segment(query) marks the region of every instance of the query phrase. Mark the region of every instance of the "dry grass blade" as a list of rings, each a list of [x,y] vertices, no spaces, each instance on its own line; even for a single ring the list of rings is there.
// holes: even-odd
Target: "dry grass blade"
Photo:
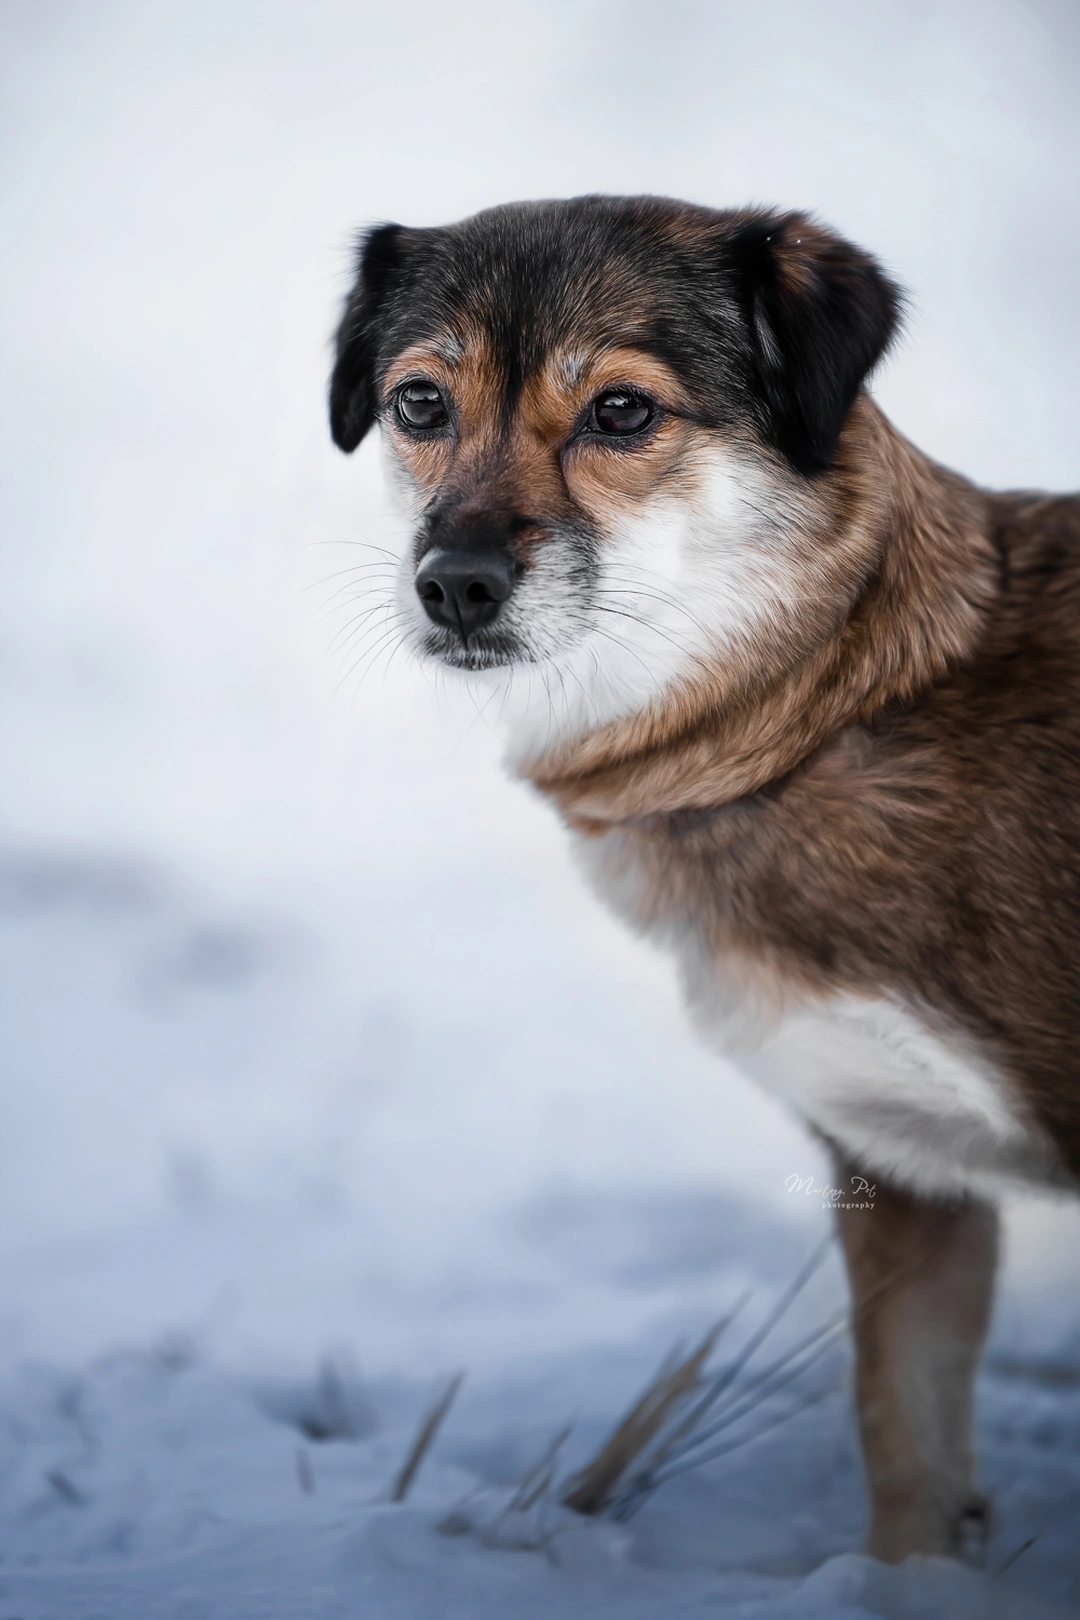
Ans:
[[[1008,1572],[1028,1550],[1040,1540],[1043,1532],[1039,1532],[1023,1541],[993,1572],[995,1578],[1002,1576]]]
[[[298,1481],[301,1491],[307,1495],[315,1495],[315,1483],[310,1460],[304,1447],[298,1447],[296,1455],[296,1468]]]
[[[569,1481],[562,1495],[564,1505],[584,1515],[598,1515],[608,1505],[621,1478],[661,1430],[678,1406],[699,1387],[701,1370],[727,1321],[717,1324],[685,1359],[677,1360],[677,1352],[668,1357],[657,1374],[590,1463]]]
[[[671,1480],[740,1449],[817,1405],[837,1392],[840,1386],[833,1383],[810,1393],[797,1403],[767,1417],[755,1427],[727,1442],[691,1456],[684,1461],[666,1467],[651,1479],[646,1492],[639,1492],[634,1481],[612,1503],[611,1516],[624,1523],[635,1514],[654,1490]]]
[[[809,1281],[820,1268],[829,1253],[833,1240],[830,1233],[815,1249],[787,1287],[761,1325],[748,1339],[736,1358],[714,1378],[702,1397],[664,1446],[665,1452],[697,1431],[705,1415],[736,1381],[755,1353],[772,1333]],[[736,1314],[745,1301],[740,1301]]]
[[[526,1474],[509,1506],[509,1511],[523,1513],[528,1512],[550,1488],[553,1481],[559,1452],[571,1433],[571,1427],[567,1426],[554,1437],[539,1460]]]
[[[464,1372],[459,1372],[450,1379],[445,1389],[423,1418],[411,1447],[391,1489],[390,1498],[392,1502],[399,1503],[405,1500],[417,1472],[432,1444],[456,1396],[464,1377]]]
[[[708,1413],[729,1391],[756,1352],[773,1331],[811,1278],[822,1265],[832,1245],[831,1233],[816,1247],[759,1327],[748,1339],[737,1356],[711,1379],[703,1393],[677,1425],[661,1436],[651,1453],[642,1462],[629,1484],[620,1494],[620,1511],[629,1516],[632,1502],[639,1506],[651,1495],[658,1482],[658,1470],[667,1460],[699,1445],[702,1425]],[[747,1302],[744,1295],[726,1321],[733,1321]]]

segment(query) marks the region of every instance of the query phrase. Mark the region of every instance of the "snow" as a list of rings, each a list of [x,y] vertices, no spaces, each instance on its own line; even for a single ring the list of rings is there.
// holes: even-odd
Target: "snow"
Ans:
[[[484,1328],[508,1343],[530,1279],[537,1291],[559,1271],[570,1294],[582,1269],[607,1296],[645,1294],[652,1320],[635,1333],[609,1336],[564,1321],[564,1349],[517,1356],[470,1374],[403,1505],[387,1499],[436,1381],[358,1367],[347,1350],[274,1370],[229,1353],[225,1311],[139,1347],[101,1353],[77,1364],[19,1360],[0,1389],[0,1614],[26,1620],[50,1617],[317,1616],[534,1616],[789,1615],[1038,1617],[1078,1612],[1074,1525],[1069,1512],[1080,1484],[1080,1375],[1075,1341],[1069,1359],[991,1357],[981,1397],[984,1469],[997,1494],[999,1525],[989,1552],[995,1570],[1033,1533],[1041,1538],[1004,1578],[931,1561],[892,1572],[851,1553],[864,1506],[845,1390],[846,1357],[837,1356],[838,1394],[741,1452],[667,1487],[628,1526],[581,1519],[549,1500],[526,1513],[508,1512],[518,1484],[564,1426],[573,1425],[560,1470],[562,1478],[590,1452],[690,1313],[670,1306],[608,1243],[612,1220],[634,1210],[599,1200],[577,1206],[578,1264],[554,1261],[551,1224],[532,1210],[501,1266],[490,1265]],[[158,1261],[166,1266],[217,1241],[238,1246],[239,1211],[183,1215],[150,1236]],[[276,1284],[289,1302],[304,1294],[293,1267],[326,1244],[327,1220],[291,1213],[297,1251],[280,1253]],[[704,1264],[694,1255],[698,1299],[716,1303],[746,1279],[746,1256],[719,1248]],[[248,1256],[280,1239],[283,1228],[263,1209],[260,1234],[248,1233]],[[411,1315],[417,1302],[381,1296],[367,1308]],[[677,1207],[668,1229],[690,1224]]]
[[[349,636],[355,593],[333,598],[361,543],[397,544],[373,445],[347,461],[329,447],[322,412],[326,351],[353,227],[374,218],[438,221],[511,196],[626,189],[807,204],[875,248],[916,291],[912,337],[877,386],[886,409],[929,451],[991,483],[1075,483],[1075,219],[1075,40],[1063,10],[982,1],[869,14],[847,5],[729,7],[625,8],[618,32],[601,4],[196,4],[58,4],[4,9],[0,412],[4,436],[0,851],[0,1620],[594,1616],[1023,1616],[1080,1613],[1080,1219],[1075,1206],[1020,1199],[1007,1212],[1007,1260],[978,1412],[982,1470],[997,1507],[986,1572],[935,1564],[889,1571],[858,1555],[865,1505],[840,1347],[807,1380],[824,1399],[757,1441],[663,1488],[629,1524],[575,1519],[552,1496],[524,1514],[511,1508],[519,1483],[564,1428],[560,1479],[589,1455],[675,1342],[692,1342],[747,1293],[747,1332],[820,1238],[827,1211],[788,1182],[829,1176],[818,1150],[780,1109],[694,1044],[667,966],[625,935],[586,895],[551,811],[501,773],[498,740],[464,694]],[[387,1496],[431,1398],[460,1369],[464,1384],[404,1503]],[[782,1331],[806,1333],[843,1299],[834,1256]]]

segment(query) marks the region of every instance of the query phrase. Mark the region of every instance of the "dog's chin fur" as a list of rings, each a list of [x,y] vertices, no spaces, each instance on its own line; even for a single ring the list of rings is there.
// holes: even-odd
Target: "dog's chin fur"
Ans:
[[[433,628],[415,598],[412,552],[403,560],[397,600],[410,642],[419,656],[467,676],[506,731],[509,763],[522,770],[598,728],[663,708],[673,691],[718,666],[745,667],[763,657],[785,662],[785,647],[795,645],[808,591],[820,602],[832,594],[838,615],[846,608],[846,592],[822,564],[808,558],[808,537],[822,515],[787,471],[717,442],[698,454],[688,496],[665,492],[615,520],[596,545],[588,580],[581,578],[580,542],[553,537],[545,543],[496,629],[471,636],[468,646],[454,633]],[[418,502],[400,468],[393,478],[407,515],[414,518]]]

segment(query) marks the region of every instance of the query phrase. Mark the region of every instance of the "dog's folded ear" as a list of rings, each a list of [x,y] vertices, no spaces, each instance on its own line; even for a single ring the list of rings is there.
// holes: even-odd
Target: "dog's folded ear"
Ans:
[[[884,353],[898,328],[903,295],[871,255],[819,226],[803,214],[760,214],[742,221],[728,241],[737,283],[750,331],[755,381],[764,409],[764,424],[768,437],[798,471],[811,477],[831,464],[844,421],[863,382]]]
[[[345,452],[353,452],[374,423],[376,412],[376,370],[380,321],[389,295],[405,264],[410,232],[398,224],[385,224],[367,231],[360,239],[355,286],[349,294],[336,336],[336,361],[330,382],[329,403],[331,434],[336,445]]]

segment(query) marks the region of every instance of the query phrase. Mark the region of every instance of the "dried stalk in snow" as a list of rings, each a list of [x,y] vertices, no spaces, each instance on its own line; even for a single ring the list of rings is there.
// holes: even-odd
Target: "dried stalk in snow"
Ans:
[[[464,1378],[464,1372],[459,1372],[450,1379],[445,1389],[423,1418],[408,1454],[392,1487],[390,1498],[392,1502],[399,1503],[405,1500],[414,1478],[424,1458],[431,1446],[454,1400]]]
[[[592,1461],[568,1482],[562,1494],[562,1501],[567,1507],[586,1515],[597,1515],[605,1509],[625,1472],[656,1436],[678,1407],[700,1386],[700,1372],[729,1318],[715,1326],[686,1358],[679,1361],[677,1349],[671,1353],[639,1399],[621,1421]]]
[[[565,1486],[561,1499],[565,1505],[583,1514],[609,1513],[618,1519],[630,1518],[664,1480],[747,1442],[822,1396],[772,1418],[744,1437],[704,1454],[701,1447],[724,1429],[753,1412],[811,1364],[828,1346],[837,1323],[817,1330],[740,1387],[737,1381],[826,1257],[832,1245],[831,1233],[812,1253],[761,1324],[748,1338],[738,1354],[704,1384],[700,1374],[720,1335],[743,1309],[745,1296],[685,1360],[675,1350],[593,1460]],[[689,1399],[698,1396],[686,1411]]]
[[[525,1475],[508,1507],[509,1512],[527,1513],[549,1490],[554,1480],[558,1454],[571,1432],[571,1426],[567,1426],[555,1435],[539,1460]]]

